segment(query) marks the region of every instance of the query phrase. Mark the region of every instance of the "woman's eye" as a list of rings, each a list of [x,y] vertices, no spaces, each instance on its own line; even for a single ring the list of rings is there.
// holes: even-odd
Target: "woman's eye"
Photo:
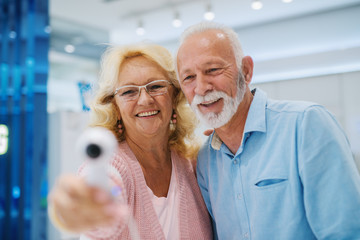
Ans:
[[[122,91],[121,96],[131,95],[136,93],[136,91],[134,90],[127,90],[123,92]]]
[[[164,88],[164,86],[160,85],[151,85],[149,88],[150,91],[154,91]]]
[[[155,89],[162,88],[165,86],[159,85],[153,85],[152,84],[151,89]]]

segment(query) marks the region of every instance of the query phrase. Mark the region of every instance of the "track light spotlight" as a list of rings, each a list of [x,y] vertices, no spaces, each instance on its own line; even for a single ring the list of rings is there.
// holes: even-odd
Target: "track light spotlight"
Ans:
[[[174,14],[174,18],[172,22],[172,25],[176,28],[178,28],[182,26],[182,22],[180,18],[179,12],[176,11]]]
[[[259,0],[253,0],[252,5],[251,3],[251,7],[255,10],[258,10],[262,8],[263,6],[262,2]]]
[[[143,22],[141,20],[138,22],[138,26],[136,30],[136,34],[139,36],[141,36],[145,34],[145,30],[143,26]]]
[[[211,4],[208,4],[206,7],[206,12],[204,14],[204,19],[210,21],[212,21],[215,17],[215,15],[213,11],[212,12],[212,8]]]

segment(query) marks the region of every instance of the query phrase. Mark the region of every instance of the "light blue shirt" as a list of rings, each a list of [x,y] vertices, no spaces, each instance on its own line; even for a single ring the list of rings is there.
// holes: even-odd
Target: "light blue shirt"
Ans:
[[[199,185],[219,239],[223,240],[240,239],[267,240],[360,239],[360,178],[346,136],[333,116],[322,106],[306,102],[277,101],[269,99],[263,91],[257,89],[247,117],[242,143],[234,156],[214,132],[201,149],[198,156],[197,175]]]

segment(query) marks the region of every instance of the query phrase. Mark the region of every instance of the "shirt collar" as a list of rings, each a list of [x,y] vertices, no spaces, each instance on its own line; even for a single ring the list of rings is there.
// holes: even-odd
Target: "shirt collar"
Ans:
[[[265,111],[267,99],[267,96],[265,92],[260,89],[256,89],[252,90],[254,97],[250,106],[250,107],[246,121],[245,126],[244,134],[251,132],[257,131],[262,132],[266,132],[266,120]],[[211,147],[215,150],[220,150],[220,148],[223,142],[222,141],[215,131],[212,133],[211,140]]]
[[[220,150],[220,148],[223,142],[222,141],[215,131],[214,131],[212,135],[211,143],[211,147],[216,150]]]
[[[266,132],[266,117],[265,112],[267,101],[267,96],[265,92],[258,88],[253,90],[254,92],[254,97],[249,110],[245,125],[245,129],[244,132],[245,134],[251,132],[257,131],[262,132]]]

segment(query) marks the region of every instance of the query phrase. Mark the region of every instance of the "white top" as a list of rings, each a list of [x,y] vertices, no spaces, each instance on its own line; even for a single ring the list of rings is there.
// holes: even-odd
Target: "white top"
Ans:
[[[176,171],[174,166],[172,163],[172,170],[170,184],[168,192],[167,197],[158,197],[153,194],[152,190],[148,187],[149,192],[152,197],[152,202],[165,236],[165,239],[170,240],[178,240],[179,238],[179,198],[177,190]]]

